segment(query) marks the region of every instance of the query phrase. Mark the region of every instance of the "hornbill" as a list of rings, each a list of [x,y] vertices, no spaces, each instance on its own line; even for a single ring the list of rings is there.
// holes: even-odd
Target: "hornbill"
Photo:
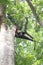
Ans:
[[[16,24],[13,25],[16,25],[16,29],[17,27],[15,37],[25,39],[32,41],[34,41],[33,37],[25,31],[26,32],[22,32]],[[10,18],[10,20],[13,24],[15,21],[15,19],[10,15],[12,14],[6,14],[9,16],[7,16],[9,20]]]

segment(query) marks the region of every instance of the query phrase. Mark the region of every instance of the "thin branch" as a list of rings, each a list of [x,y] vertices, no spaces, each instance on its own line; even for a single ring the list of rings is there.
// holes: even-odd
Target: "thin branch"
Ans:
[[[33,5],[30,0],[26,0],[30,7],[32,11],[34,16],[35,16],[37,22],[42,26],[43,26],[43,22],[40,20],[39,16],[36,11],[35,7]]]
[[[24,31],[26,32],[28,23],[28,17],[24,17],[26,18],[25,27]]]

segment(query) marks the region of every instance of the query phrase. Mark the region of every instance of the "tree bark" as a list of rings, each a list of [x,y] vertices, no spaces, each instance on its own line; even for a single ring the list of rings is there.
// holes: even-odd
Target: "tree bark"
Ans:
[[[2,5],[0,5],[0,65],[15,65],[14,60],[14,41],[13,43],[14,40],[16,28],[17,27],[13,26],[10,28],[9,26],[5,24],[3,20],[4,20],[5,16],[5,7]]]

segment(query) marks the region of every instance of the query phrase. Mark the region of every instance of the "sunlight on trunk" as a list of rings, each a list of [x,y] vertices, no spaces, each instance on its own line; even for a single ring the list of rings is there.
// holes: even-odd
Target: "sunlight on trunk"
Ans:
[[[14,62],[14,41],[13,43],[15,34],[16,29],[15,26],[12,26],[11,30],[8,26],[7,31],[6,29],[6,25],[4,23],[1,25],[0,34],[0,65],[15,65]]]

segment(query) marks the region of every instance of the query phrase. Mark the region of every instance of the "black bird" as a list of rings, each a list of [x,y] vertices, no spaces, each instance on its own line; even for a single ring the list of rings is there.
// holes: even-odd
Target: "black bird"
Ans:
[[[26,32],[21,32],[21,31],[17,26],[16,24],[13,25],[16,25],[16,29],[17,27],[15,37],[25,39],[32,41],[34,41],[32,36]],[[8,17],[11,21],[13,24],[15,21],[15,20],[12,15],[11,17],[11,14],[8,14]]]

